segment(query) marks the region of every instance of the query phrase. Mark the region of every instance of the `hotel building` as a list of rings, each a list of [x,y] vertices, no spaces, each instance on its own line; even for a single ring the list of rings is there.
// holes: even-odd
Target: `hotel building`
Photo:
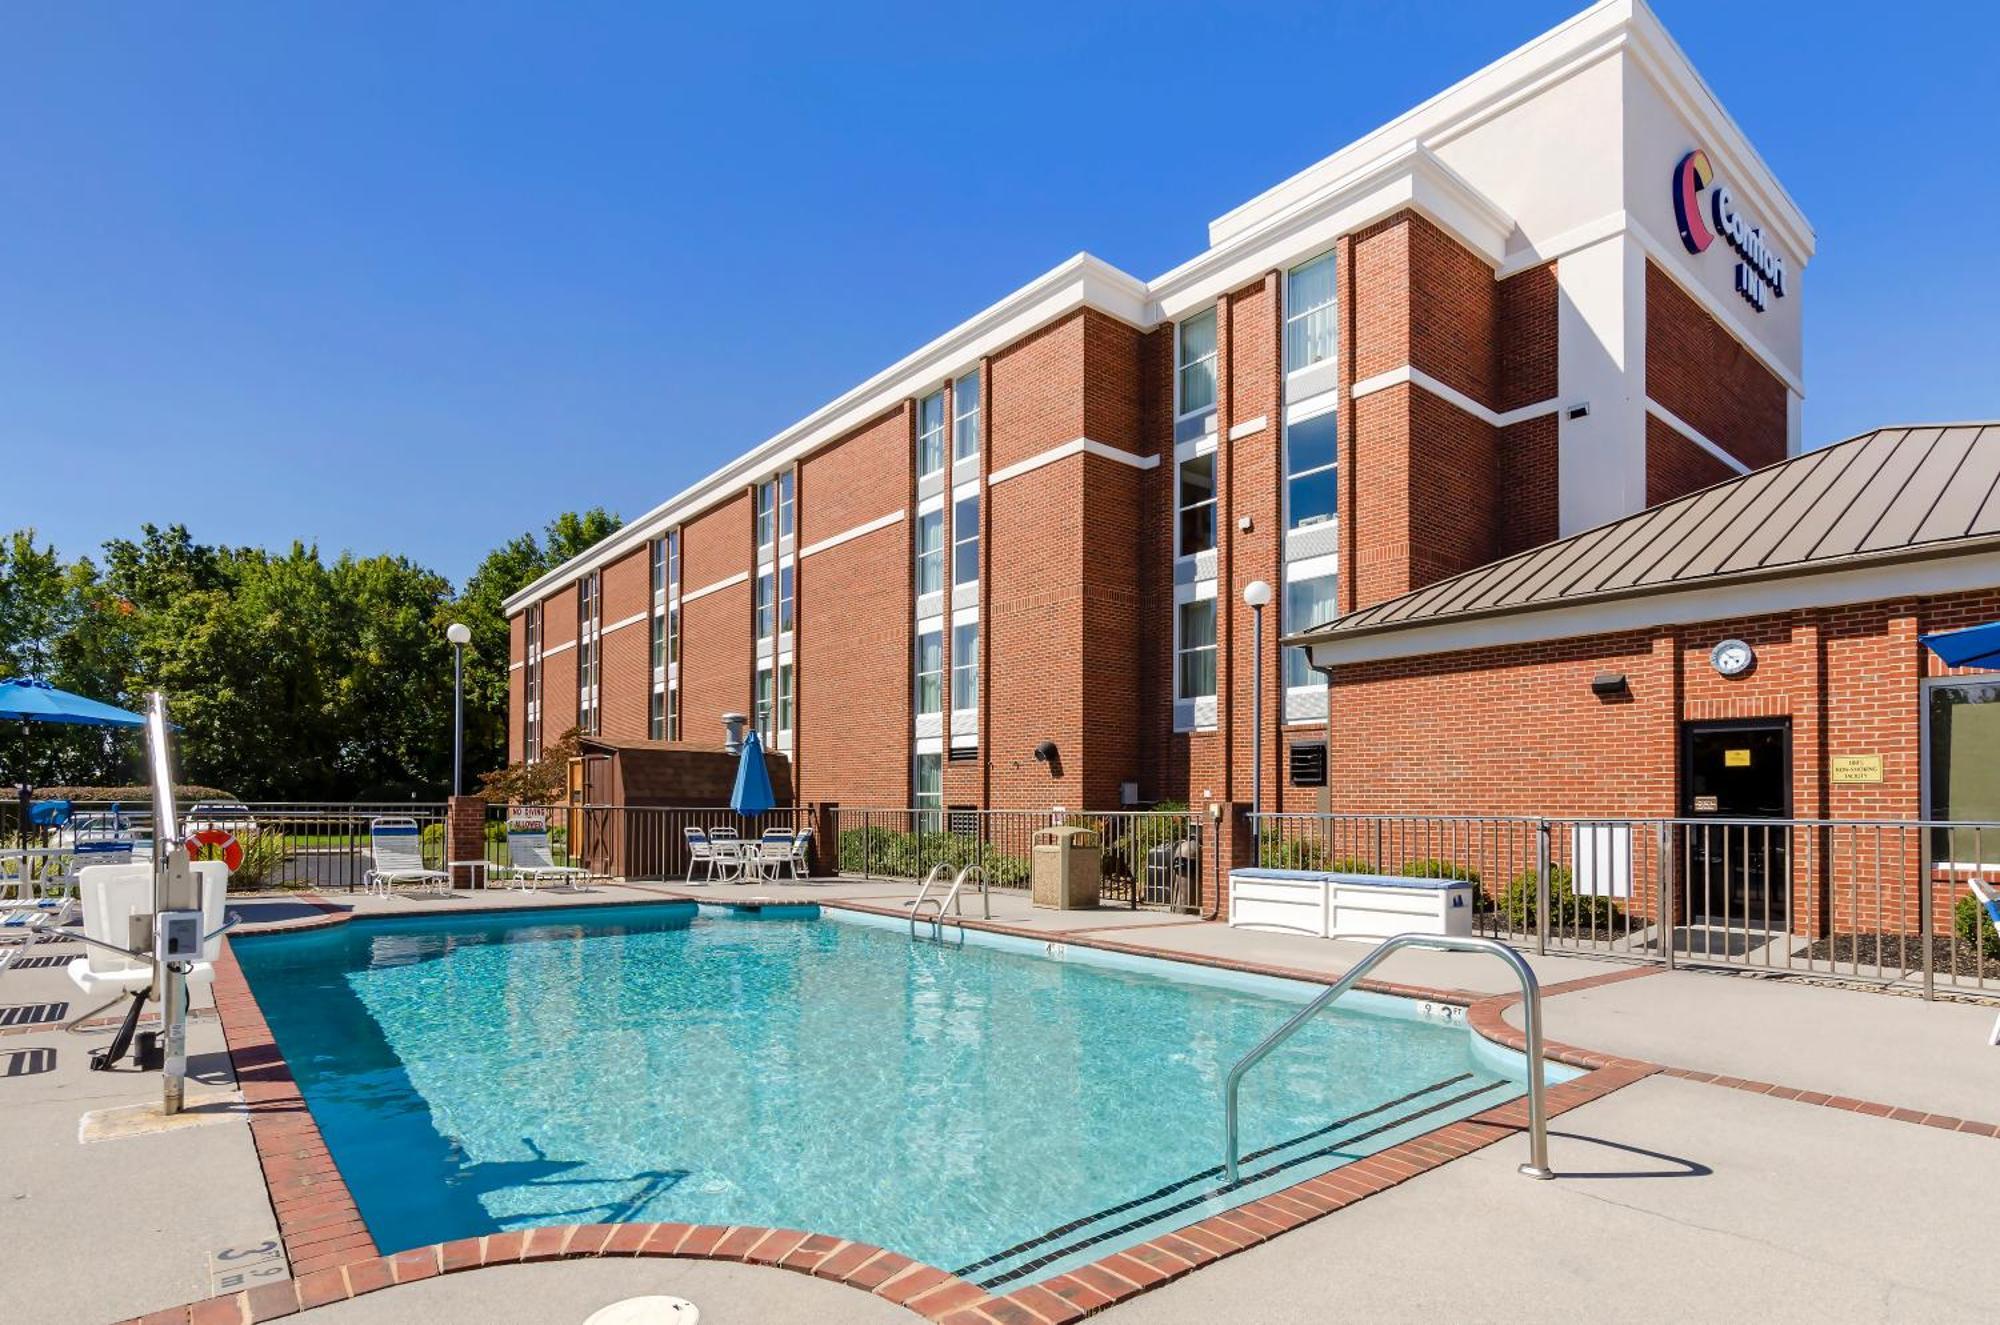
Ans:
[[[1652,13],[1639,0],[1611,0],[1586,11],[1210,223],[1205,248],[1149,281],[1079,253],[772,437],[513,596],[510,757],[531,759],[572,725],[609,743],[719,746],[722,713],[743,712],[787,758],[800,802],[1037,808],[1250,800],[1254,683],[1262,675],[1265,809],[1309,810],[1330,804],[1317,769],[1334,734],[1336,783],[1359,733],[1330,733],[1326,678],[1281,639],[1783,460],[1800,452],[1801,312],[1814,235],[1797,207]],[[1258,653],[1242,589],[1257,579],[1274,587]]]

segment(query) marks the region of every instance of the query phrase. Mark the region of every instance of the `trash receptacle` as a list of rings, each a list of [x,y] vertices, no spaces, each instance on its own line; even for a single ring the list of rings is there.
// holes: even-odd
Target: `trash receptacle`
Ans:
[[[1094,908],[1098,905],[1102,864],[1102,846],[1097,834],[1089,828],[1065,825],[1036,831],[1031,853],[1032,903],[1037,908],[1066,910]]]

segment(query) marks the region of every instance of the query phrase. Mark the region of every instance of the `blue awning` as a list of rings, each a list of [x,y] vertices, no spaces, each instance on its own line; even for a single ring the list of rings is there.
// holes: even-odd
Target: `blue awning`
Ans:
[[[1920,643],[1948,665],[1955,667],[2000,667],[2000,620],[1972,627],[1920,636]]]

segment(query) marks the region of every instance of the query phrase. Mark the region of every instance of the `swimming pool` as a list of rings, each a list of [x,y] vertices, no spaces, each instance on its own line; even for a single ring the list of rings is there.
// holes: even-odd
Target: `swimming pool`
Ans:
[[[234,951],[370,1231],[382,1252],[542,1224],[648,1221],[793,1227],[883,1246],[1003,1293],[1310,1177],[1522,1094],[1522,1063],[1456,1024],[1427,1021],[1410,1001],[1359,995],[1309,1025],[1247,1077],[1243,1090],[1244,1183],[1230,1190],[1220,1170],[1221,1084],[1231,1065],[1316,991],[1316,986],[986,934],[962,944],[910,939],[905,922],[801,906],[747,912],[687,903],[356,921],[324,930],[239,938]]]

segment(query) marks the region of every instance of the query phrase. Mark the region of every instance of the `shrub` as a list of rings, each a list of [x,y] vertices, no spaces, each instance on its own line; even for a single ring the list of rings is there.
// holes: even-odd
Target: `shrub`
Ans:
[[[974,863],[984,870],[989,885],[997,887],[1022,887],[1029,879],[1029,860],[1006,853],[972,835],[935,831],[914,833],[873,826],[842,831],[839,835],[839,859],[841,871],[917,879],[942,862],[952,874]]]
[[[1404,863],[1399,872],[1403,877],[1436,878],[1467,882],[1477,884],[1481,877],[1478,870],[1462,866],[1437,858],[1423,858]]]
[[[1327,868],[1328,848],[1311,838],[1287,838],[1276,832],[1268,831],[1260,835],[1257,863],[1264,868],[1304,870],[1321,870]]]
[[[1622,912],[1611,898],[1575,894],[1570,868],[1554,865],[1549,872],[1550,924],[1557,927],[1570,926],[1581,929],[1612,929]],[[1507,885],[1500,899],[1499,909],[1508,926],[1517,932],[1538,929],[1537,873],[1531,868],[1515,875]]]
[[[243,852],[242,862],[230,874],[229,887],[246,889],[270,886],[307,886],[308,880],[285,880],[277,877],[282,867],[291,857],[290,843],[283,832],[271,830],[260,830],[237,835],[236,840]],[[208,858],[219,858],[219,853],[209,849],[202,854]]]
[[[1959,899],[1954,907],[1954,931],[1959,942],[1972,947],[1987,960],[2000,961],[2000,935],[1977,898],[1969,895]]]

